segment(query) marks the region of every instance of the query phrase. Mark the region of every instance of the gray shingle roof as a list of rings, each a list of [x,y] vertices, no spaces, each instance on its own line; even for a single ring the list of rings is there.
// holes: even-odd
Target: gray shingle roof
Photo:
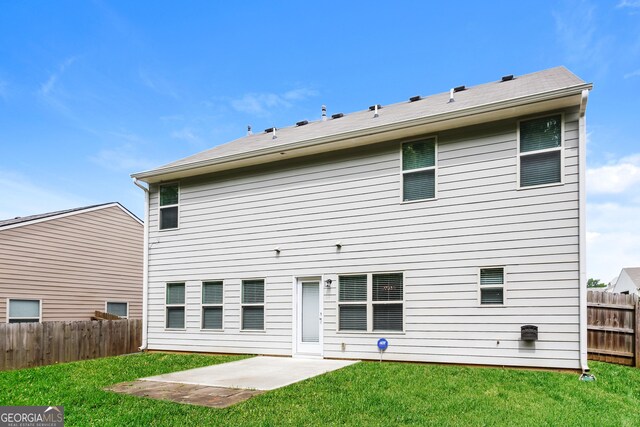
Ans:
[[[64,210],[32,215],[28,216],[11,218],[13,219],[0,220],[0,228],[10,225],[21,223],[34,220],[42,219],[64,214],[93,208],[108,205],[114,202],[107,203],[94,205],[75,208]]]
[[[623,271],[625,271],[634,283],[638,289],[639,287],[640,289],[640,267],[636,267],[634,268],[624,268]]]
[[[455,93],[455,102],[449,102],[449,91],[423,98],[415,102],[406,101],[384,106],[379,111],[379,117],[374,118],[372,111],[367,110],[345,114],[342,118],[315,121],[303,126],[292,126],[277,130],[275,140],[272,133],[261,132],[253,135],[249,135],[168,164],[156,169],[163,169],[211,160],[268,149],[322,137],[335,136],[352,131],[371,129],[384,125],[463,110],[478,106],[500,102],[585,84],[586,83],[563,66],[516,77],[509,81],[498,81],[470,87],[463,91]]]

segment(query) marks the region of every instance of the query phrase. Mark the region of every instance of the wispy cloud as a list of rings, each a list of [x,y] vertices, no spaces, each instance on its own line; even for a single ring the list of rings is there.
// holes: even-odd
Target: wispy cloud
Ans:
[[[59,79],[66,70],[76,61],[76,57],[71,57],[64,60],[57,68],[57,70],[50,74],[49,78],[41,84],[40,89],[40,94],[46,97],[50,95],[54,90]]]
[[[145,86],[158,94],[171,97],[171,98],[178,99],[178,95],[172,83],[163,77],[149,71],[140,69],[138,73],[140,79]]]
[[[280,108],[289,108],[293,106],[295,102],[319,95],[316,90],[305,88],[300,88],[288,91],[282,94],[268,93],[249,93],[244,95],[240,98],[231,101],[232,108],[240,112],[261,116],[269,116],[272,110]]]
[[[0,186],[3,190],[3,195],[0,199],[0,219],[6,219],[15,217],[66,209],[93,204],[95,201],[76,196],[62,191],[57,187],[34,183],[25,175],[5,170],[0,170]]]
[[[607,48],[611,42],[610,37],[601,35],[598,26],[598,14],[595,5],[585,0],[566,2],[563,10],[555,10],[551,12],[555,22],[556,36],[564,51],[567,63],[595,68],[601,73],[606,72],[610,62],[607,52]]]
[[[185,128],[178,130],[172,132],[170,136],[175,139],[182,140],[195,145],[201,145],[203,142],[202,138],[191,128],[185,127]]]
[[[625,80],[626,79],[640,76],[640,69],[633,71],[624,75]]]
[[[637,189],[640,184],[640,154],[637,154],[619,159],[608,164],[587,169],[587,182],[590,194],[622,194],[631,190]]]
[[[149,169],[157,165],[158,163],[144,157],[140,153],[140,147],[148,144],[148,142],[139,136],[129,132],[112,132],[109,134],[113,142],[111,146],[102,149],[97,153],[89,158],[92,162],[112,171],[131,173]]]
[[[619,8],[640,8],[640,0],[621,0],[616,7]]]

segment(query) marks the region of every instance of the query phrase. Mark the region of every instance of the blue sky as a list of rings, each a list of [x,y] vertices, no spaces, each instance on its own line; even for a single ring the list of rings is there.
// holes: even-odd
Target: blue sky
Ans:
[[[588,105],[588,275],[608,281],[624,266],[640,266],[640,0],[593,1],[443,2],[410,1],[382,2],[370,1],[338,2],[230,2],[106,1],[2,2],[0,13],[0,179],[0,219],[117,200],[142,217],[143,193],[132,184],[128,174],[169,162],[244,135],[248,124],[257,130],[319,118],[321,104],[327,104],[329,113],[359,111],[373,104],[398,102],[416,94],[429,95],[463,84],[469,86],[498,79],[501,75],[530,73],[562,64],[595,86]]]

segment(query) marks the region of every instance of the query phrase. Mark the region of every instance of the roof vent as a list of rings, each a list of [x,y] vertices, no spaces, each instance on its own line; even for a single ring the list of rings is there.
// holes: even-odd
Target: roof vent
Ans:
[[[378,104],[374,105],[373,105],[369,107],[369,111],[374,111],[376,109],[381,109],[382,107],[382,105]]]
[[[419,100],[422,98],[418,95],[416,96],[412,96],[414,97],[409,98],[409,102],[414,102]]]
[[[322,105],[321,109],[322,111],[321,117],[322,121],[326,121],[327,119],[327,109],[325,105]]]
[[[463,85],[461,86],[456,87],[452,90],[454,90],[454,92],[458,92],[466,90],[466,87]]]
[[[249,136],[253,134],[251,125],[248,125],[247,128],[247,136]]]
[[[509,81],[514,79],[514,75],[506,75],[501,78],[501,82],[504,82]]]
[[[296,126],[303,126],[309,123],[308,122],[307,120],[302,120],[304,121],[300,121],[296,123]]]
[[[331,116],[332,119],[337,119],[342,117],[345,115],[342,113],[336,113]]]
[[[274,127],[270,128],[268,128],[263,131],[266,133],[271,133],[275,131],[277,129]]]

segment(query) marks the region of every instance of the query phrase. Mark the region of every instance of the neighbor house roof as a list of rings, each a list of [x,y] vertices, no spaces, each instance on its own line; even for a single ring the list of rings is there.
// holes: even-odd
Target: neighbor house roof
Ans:
[[[640,289],[640,267],[636,267],[634,268],[624,268],[623,267],[622,272],[626,272],[629,277],[638,289]]]
[[[292,154],[286,150],[317,144],[326,146],[302,154],[311,154],[332,149],[345,148],[344,146],[332,148],[326,143],[348,139],[355,144],[355,139],[406,127],[437,122],[444,122],[470,115],[478,115],[500,109],[504,110],[502,118],[535,111],[515,110],[516,106],[548,100],[554,98],[573,97],[570,105],[577,105],[575,94],[592,87],[563,66],[520,76],[504,81],[500,80],[463,89],[454,93],[454,101],[449,103],[450,91],[422,98],[413,102],[409,100],[391,105],[382,105],[377,116],[369,109],[336,117],[328,117],[326,121],[319,120],[298,126],[279,128],[274,132],[257,132],[152,170],[131,175],[151,183],[158,181],[157,177],[176,178],[193,175],[198,173],[184,174],[189,169],[199,169],[199,173],[212,172],[216,170],[207,166],[235,161],[233,168],[250,165],[238,161],[246,158],[264,156],[262,163],[282,159],[276,155]],[[465,125],[482,122],[461,121],[457,125]],[[570,104],[557,104],[556,107],[565,107]],[[423,127],[424,131],[436,128]],[[411,136],[405,133],[397,136]],[[368,139],[368,143],[378,141]]]
[[[142,224],[142,221],[118,202],[111,202],[109,203],[99,204],[76,208],[26,216],[22,217],[16,217],[4,220],[0,220],[0,230],[50,220],[66,216],[115,206],[120,208],[138,222]]]

